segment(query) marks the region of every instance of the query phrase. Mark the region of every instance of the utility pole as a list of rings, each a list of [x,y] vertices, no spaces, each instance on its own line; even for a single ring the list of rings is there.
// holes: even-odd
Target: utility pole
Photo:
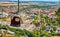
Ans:
[[[18,8],[16,13],[14,14],[18,14],[19,12],[19,0],[16,1],[18,1],[17,6]]]
[[[19,11],[19,0],[18,1],[18,13]]]
[[[3,16],[3,6],[2,9],[2,25],[3,23],[3,19],[4,21]]]

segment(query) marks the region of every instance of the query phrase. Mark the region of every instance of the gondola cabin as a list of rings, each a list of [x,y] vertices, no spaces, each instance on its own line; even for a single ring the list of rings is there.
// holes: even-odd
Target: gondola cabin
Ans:
[[[11,24],[10,25],[14,27],[20,27],[20,17],[16,16],[14,16],[11,20]]]

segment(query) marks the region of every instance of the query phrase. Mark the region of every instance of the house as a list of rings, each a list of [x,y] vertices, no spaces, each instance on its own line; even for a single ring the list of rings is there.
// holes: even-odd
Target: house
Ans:
[[[57,28],[56,32],[59,33],[60,33],[60,27],[57,27]]]
[[[7,32],[9,31],[5,28],[1,29],[0,30],[0,35],[3,37],[15,37],[15,36],[14,32]]]
[[[1,18],[4,17],[8,16],[8,13],[4,12],[0,12],[0,16]]]

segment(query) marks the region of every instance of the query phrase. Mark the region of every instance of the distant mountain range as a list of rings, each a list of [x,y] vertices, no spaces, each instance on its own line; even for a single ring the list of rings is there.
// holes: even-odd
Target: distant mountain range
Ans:
[[[56,5],[60,5],[59,1],[20,1],[20,3],[34,3],[32,2],[37,3],[48,4]],[[17,1],[8,1],[11,2],[19,2]]]
[[[7,2],[11,0],[9,0],[0,0],[0,2]]]
[[[58,1],[20,1],[20,3],[34,3],[32,2],[37,3],[48,4],[56,5],[60,5],[60,2]],[[0,2],[16,2],[17,3],[19,1],[15,1],[5,0],[0,0]]]

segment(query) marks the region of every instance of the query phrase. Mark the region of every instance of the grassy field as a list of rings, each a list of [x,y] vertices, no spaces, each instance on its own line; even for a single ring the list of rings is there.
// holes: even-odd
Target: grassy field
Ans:
[[[12,2],[0,2],[0,6],[11,6],[18,5],[16,3]]]

